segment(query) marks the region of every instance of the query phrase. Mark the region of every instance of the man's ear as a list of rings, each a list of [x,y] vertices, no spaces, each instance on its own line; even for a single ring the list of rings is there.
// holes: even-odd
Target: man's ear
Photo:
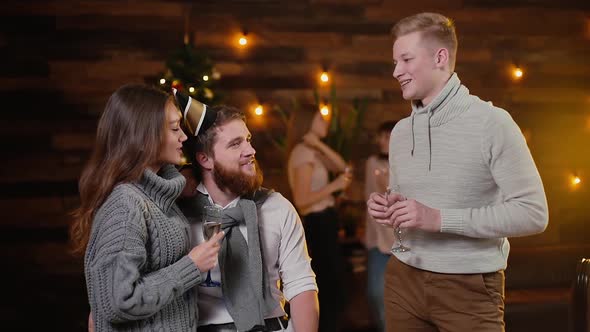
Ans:
[[[209,170],[213,169],[214,162],[212,158],[209,157],[206,153],[202,152],[197,152],[196,155],[196,159],[197,161],[204,170]]]
[[[435,59],[436,67],[439,68],[443,68],[448,66],[449,62],[449,52],[447,48],[440,48],[436,51],[435,55]]]

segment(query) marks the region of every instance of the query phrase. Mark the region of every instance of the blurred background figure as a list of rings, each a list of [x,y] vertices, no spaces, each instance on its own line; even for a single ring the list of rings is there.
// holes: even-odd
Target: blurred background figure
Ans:
[[[373,221],[371,216],[366,214],[365,239],[365,245],[368,251],[367,262],[367,294],[369,305],[369,309],[377,324],[378,331],[384,331],[384,308],[383,299],[385,266],[390,256],[390,249],[394,241],[394,235],[392,230],[387,228],[383,228]],[[377,153],[370,156],[367,160],[365,168],[365,196],[367,200],[372,192],[385,192],[389,182],[389,164],[388,159],[390,134],[397,121],[387,121],[381,123],[377,132],[376,141],[378,149]]]
[[[345,190],[350,184],[352,177],[351,172],[345,172],[347,164],[340,155],[321,140],[327,136],[330,123],[330,116],[323,116],[315,107],[308,110],[302,109],[292,114],[289,123],[287,139],[288,165],[288,180],[292,192],[293,202],[302,217],[310,255],[312,259],[312,267],[316,275],[319,291],[320,313],[320,331],[337,331],[338,313],[345,307],[345,291],[342,280],[343,270],[343,260],[338,239],[339,224],[337,214],[334,208],[335,200],[333,194]],[[330,181],[330,172],[337,175],[334,180]]]

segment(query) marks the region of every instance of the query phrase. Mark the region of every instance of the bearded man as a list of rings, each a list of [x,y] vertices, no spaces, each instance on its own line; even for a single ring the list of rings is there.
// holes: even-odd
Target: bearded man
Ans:
[[[207,283],[202,283],[196,288],[199,314],[198,332],[222,331],[317,331],[319,313],[315,275],[311,267],[301,220],[292,204],[279,193],[261,187],[263,176],[255,158],[256,151],[251,144],[251,134],[246,126],[244,113],[235,108],[227,106],[208,107],[191,98],[175,93],[179,105],[184,114],[184,129],[189,137],[184,145],[185,153],[193,166],[194,174],[200,181],[195,188],[187,188],[186,192],[193,192],[194,196],[186,198],[179,204],[192,225],[193,245],[203,242],[202,227],[203,206],[214,205],[220,209],[221,228],[226,234],[221,246],[218,265],[212,269]],[[285,302],[289,303],[290,318],[286,314]]]

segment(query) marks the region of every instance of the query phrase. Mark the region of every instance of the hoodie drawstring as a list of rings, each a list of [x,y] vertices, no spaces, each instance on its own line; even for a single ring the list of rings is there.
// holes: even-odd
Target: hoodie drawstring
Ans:
[[[431,131],[431,122],[432,112],[433,111],[429,110],[428,115],[428,132],[429,154],[429,171],[431,171],[432,157],[432,152]],[[415,115],[413,112],[411,119],[411,124],[412,144],[411,155],[413,158],[415,147],[415,140],[414,125],[414,121]]]
[[[429,110],[428,115],[428,132],[429,150],[429,171],[431,171],[432,153],[431,134],[431,124],[432,110]]]
[[[414,119],[415,115],[416,114],[412,113],[411,122],[411,127],[412,139],[412,143],[411,156],[415,155],[414,154],[415,142],[414,125]]]

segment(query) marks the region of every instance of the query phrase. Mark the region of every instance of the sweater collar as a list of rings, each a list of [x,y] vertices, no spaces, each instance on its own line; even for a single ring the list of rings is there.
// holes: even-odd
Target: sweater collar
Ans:
[[[184,177],[179,173],[173,165],[165,165],[158,174],[148,169],[145,170],[138,186],[149,198],[165,212],[168,212],[184,188],[186,181]]]
[[[419,114],[429,114],[430,116],[429,122],[431,127],[437,127],[449,121],[465,112],[469,107],[471,103],[469,96],[469,90],[462,84],[456,73],[453,73],[443,88],[439,93],[428,105],[424,106],[413,101],[412,104],[412,116]]]
[[[410,153],[413,158],[416,147],[415,141],[414,122],[416,115],[420,115],[424,114],[428,116],[428,148],[429,157],[428,170],[430,171],[432,167],[432,141],[431,128],[440,126],[467,111],[473,99],[469,98],[469,91],[466,87],[462,85],[456,73],[453,73],[441,91],[428,105],[424,106],[412,100],[411,128],[412,142],[412,147]]]

